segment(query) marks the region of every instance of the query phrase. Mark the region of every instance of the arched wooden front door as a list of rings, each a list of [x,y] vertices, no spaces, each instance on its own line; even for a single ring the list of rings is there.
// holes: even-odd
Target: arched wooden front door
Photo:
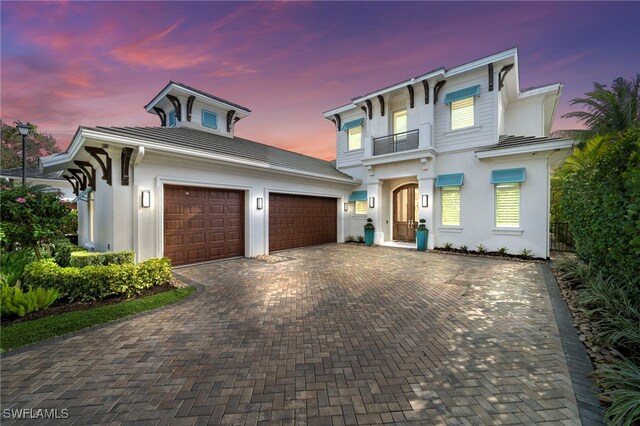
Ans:
[[[418,188],[418,184],[406,184],[393,191],[393,239],[401,241],[414,242],[416,238],[416,230],[418,223],[418,211],[419,207],[418,203],[419,197]]]

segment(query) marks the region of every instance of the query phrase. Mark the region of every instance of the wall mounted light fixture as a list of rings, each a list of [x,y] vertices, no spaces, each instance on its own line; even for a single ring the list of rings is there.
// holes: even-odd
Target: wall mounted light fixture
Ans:
[[[350,203],[346,202],[344,204],[344,210],[345,212],[349,211],[349,204]]]
[[[148,191],[142,191],[141,196],[141,207],[145,208],[149,208],[151,203],[150,195],[150,191],[146,190]]]
[[[428,206],[428,196],[427,194],[423,194],[421,200],[422,198],[422,200],[421,204],[423,208],[429,207]]]
[[[369,208],[375,208],[375,197],[369,197]]]
[[[257,202],[256,206],[258,210],[262,210],[264,207],[264,202],[263,198],[257,198]]]

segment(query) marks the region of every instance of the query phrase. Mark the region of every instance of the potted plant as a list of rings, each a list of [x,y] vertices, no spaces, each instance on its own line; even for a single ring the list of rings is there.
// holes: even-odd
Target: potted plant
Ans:
[[[416,245],[418,251],[424,251],[427,249],[428,233],[429,232],[426,226],[426,219],[419,219],[419,225],[416,232]]]
[[[374,242],[374,236],[375,228],[372,222],[374,221],[370,218],[367,218],[367,222],[364,226],[365,240],[365,244],[368,246],[372,246]]]

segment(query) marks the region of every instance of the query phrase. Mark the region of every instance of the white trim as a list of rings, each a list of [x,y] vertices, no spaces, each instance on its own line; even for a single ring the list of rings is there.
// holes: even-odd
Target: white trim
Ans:
[[[492,230],[495,235],[513,235],[517,236],[522,235],[525,229],[521,228],[502,228],[494,227]]]
[[[333,109],[323,112],[323,116],[328,119],[332,118],[334,115],[349,111],[355,108],[357,108],[357,104],[356,106],[355,103],[351,103],[343,106],[337,107]]]
[[[409,150],[393,153],[385,154],[364,158],[361,161],[362,165],[366,166],[373,165],[417,159],[428,157],[429,158],[434,157],[436,154],[435,150],[428,148],[427,149],[421,148]]]
[[[446,233],[460,233],[464,230],[462,226],[453,226],[439,225],[437,228],[439,232]]]
[[[172,89],[176,89],[179,91],[186,92],[187,94],[194,95],[198,98],[203,98],[211,103],[224,109],[235,109],[237,114],[247,116],[251,111],[237,105],[232,105],[227,103],[210,97],[178,85],[172,82],[170,82],[155,98],[144,107],[147,112],[151,112],[152,108],[169,93]]]
[[[550,93],[554,91],[561,90],[563,85],[562,83],[552,83],[554,84],[547,85],[540,87],[523,91],[518,94],[518,99],[523,99],[529,97],[535,96],[537,95]]]
[[[522,145],[513,147],[487,151],[475,151],[476,158],[481,159],[488,158],[492,158],[513,155],[533,153],[566,149],[571,149],[573,146],[573,140],[560,140],[560,141],[541,143],[535,143],[528,145]]]

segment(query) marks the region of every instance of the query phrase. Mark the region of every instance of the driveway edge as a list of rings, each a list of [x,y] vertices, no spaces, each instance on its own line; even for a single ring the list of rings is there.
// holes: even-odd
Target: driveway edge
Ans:
[[[561,295],[559,287],[548,263],[541,265],[559,333],[573,388],[576,397],[580,418],[583,425],[604,425],[604,413],[595,392],[593,382],[589,377],[593,375],[593,366],[582,343],[578,338],[578,333],[572,323],[570,312]]]
[[[188,279],[174,272],[174,276],[178,277],[182,281],[195,288],[194,292],[188,296],[174,303],[146,311],[134,314],[110,321],[50,338],[34,343],[0,353],[0,359],[2,359],[35,349],[52,345],[52,344],[77,336],[82,335],[131,320],[135,319],[171,308],[190,301],[204,292],[205,287],[201,284]]]

